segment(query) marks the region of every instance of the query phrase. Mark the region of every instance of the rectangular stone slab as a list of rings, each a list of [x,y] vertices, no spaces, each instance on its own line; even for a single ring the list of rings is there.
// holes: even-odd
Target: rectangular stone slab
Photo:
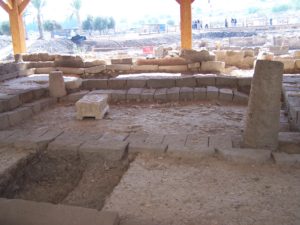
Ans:
[[[95,117],[95,119],[102,119],[107,111],[109,110],[109,107],[107,103],[108,97],[107,95],[87,95],[83,97],[83,98],[76,102],[77,119],[81,120],[85,117]]]

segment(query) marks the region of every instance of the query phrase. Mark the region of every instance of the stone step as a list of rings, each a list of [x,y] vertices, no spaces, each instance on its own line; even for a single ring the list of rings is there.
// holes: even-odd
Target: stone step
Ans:
[[[58,205],[48,203],[44,203],[29,201],[14,199],[0,199],[0,224],[18,225],[22,224],[23,225],[52,225],[56,224],[63,225],[80,225],[84,224],[93,225],[119,225],[119,217],[117,212],[101,211],[86,208],[62,205],[58,204]]]

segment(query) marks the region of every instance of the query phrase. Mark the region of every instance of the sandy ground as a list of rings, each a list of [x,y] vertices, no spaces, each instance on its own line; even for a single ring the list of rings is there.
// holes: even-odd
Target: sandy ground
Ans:
[[[240,134],[243,127],[246,110],[246,106],[227,105],[220,105],[210,102],[204,102],[200,103],[192,103],[180,104],[176,103],[159,105],[160,104],[148,105],[114,105],[110,106],[110,111],[104,120],[86,119],[82,121],[76,120],[76,111],[74,105],[60,105],[36,115],[30,120],[18,126],[18,128],[28,131],[45,128],[60,128],[69,131],[87,131],[119,133],[141,132],[165,134],[190,133],[207,134]]]
[[[106,202],[104,209],[118,211],[121,217],[121,225],[184,225],[222,225],[226,224],[235,225],[300,225],[300,168],[283,168],[272,164],[258,165],[242,165],[230,163],[213,158],[207,158],[200,161],[194,161],[168,157],[166,158],[161,157],[157,158],[140,155],[131,165],[129,169]]]

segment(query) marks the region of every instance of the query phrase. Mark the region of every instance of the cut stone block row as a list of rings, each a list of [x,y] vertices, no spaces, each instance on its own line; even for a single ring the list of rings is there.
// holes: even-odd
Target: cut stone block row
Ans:
[[[7,128],[18,124],[29,118],[31,118],[34,113],[37,113],[43,110],[56,103],[57,100],[54,98],[45,98],[47,99],[42,99],[34,102],[32,103],[26,104],[12,111],[7,112],[3,113],[0,114],[0,130],[6,129]]]
[[[250,90],[252,78],[238,78],[229,76],[225,76],[207,75],[206,76],[200,75],[193,76],[176,78],[153,78],[147,79],[143,78],[119,79],[121,78],[103,79],[91,79],[83,80],[82,84],[84,89],[90,90],[99,89],[119,89],[142,88],[147,88],[154,89],[161,88],[184,87],[204,87],[211,86],[243,89]]]

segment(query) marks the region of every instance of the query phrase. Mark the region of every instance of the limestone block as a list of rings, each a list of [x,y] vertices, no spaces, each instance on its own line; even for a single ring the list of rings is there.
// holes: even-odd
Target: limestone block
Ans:
[[[33,91],[31,90],[24,90],[19,92],[18,91],[19,98],[22,103],[27,103],[33,100],[34,98]]]
[[[197,86],[200,87],[215,86],[216,84],[216,75],[204,75],[206,76],[201,75],[201,76],[199,75],[195,75],[196,83],[197,81]]]
[[[84,89],[90,90],[97,89],[107,89],[108,87],[108,80],[106,79],[87,79],[89,80],[84,80],[82,85]]]
[[[268,52],[259,52],[258,57],[257,55],[257,60],[265,60],[272,61],[274,58],[274,53]]]
[[[103,95],[103,94],[108,96],[108,101],[111,101],[112,99],[112,94],[114,91],[115,90],[111,90],[107,89],[109,90],[96,90],[89,92],[89,95]],[[119,90],[122,91],[124,90]],[[126,91],[125,94],[126,96]]]
[[[279,57],[274,57],[274,61],[278,61],[283,63],[284,65],[284,73],[293,73],[295,70],[295,61],[296,60],[287,58]]]
[[[108,97],[107,95],[85,95],[83,98],[76,102],[76,108],[77,116],[76,114],[77,119],[81,120],[85,117],[95,117],[95,119],[102,119],[109,109],[109,107],[107,103]]]
[[[245,53],[244,51],[227,51],[226,54],[225,60],[226,66],[233,66],[240,67],[240,66],[242,63],[244,59]]]
[[[201,63],[201,67],[200,71],[202,72],[209,73],[211,72],[220,73],[224,72],[225,68],[225,63],[220,61],[206,61]]]
[[[199,69],[201,65],[200,62],[195,62],[197,63],[192,63],[188,64],[188,69],[193,70],[198,70]]]
[[[186,61],[190,63],[197,62],[209,61],[212,60],[212,56],[210,54],[207,50],[203,50],[199,51],[187,49],[182,49],[180,55],[180,57],[184,58]]]
[[[295,50],[293,54],[293,57],[296,59],[300,59],[300,50]]]
[[[160,102],[166,102],[167,100],[167,90],[166,88],[162,88],[160,89],[156,89],[154,96],[154,100]]]
[[[299,72],[300,70],[300,59],[296,59],[298,60],[295,60],[295,68],[296,72]]]
[[[244,87],[249,87],[251,86],[252,78],[253,77],[238,77],[237,79],[237,83],[239,88]]]
[[[175,87],[167,89],[167,101],[179,101],[180,89],[179,87]]]
[[[224,50],[217,50],[215,51],[214,52],[214,53],[216,57],[216,61],[220,61],[225,62],[226,56],[226,52],[228,51]]]
[[[228,76],[217,76],[216,79],[216,87],[225,87],[236,88],[237,86],[237,79],[236,77]]]
[[[300,154],[289,154],[281,152],[273,152],[272,155],[274,160],[276,164],[281,165],[288,166],[299,165],[300,163]]]
[[[232,101],[233,99],[233,93],[232,89],[228,89],[222,88],[220,89],[219,90],[219,99],[223,101]]]
[[[126,87],[129,88],[142,88],[146,87],[147,81],[146,79],[139,78],[136,78],[132,79],[128,79],[126,83]]]
[[[122,58],[120,59],[111,59],[111,64],[130,64],[128,65],[132,64],[132,58]]]
[[[172,66],[159,66],[158,70],[162,72],[176,72],[174,73],[181,72],[186,72],[188,70],[187,65],[176,65]]]
[[[176,79],[176,86],[179,87],[196,87],[197,85],[197,83],[195,77],[183,77]]]
[[[253,77],[247,116],[246,119],[246,126],[243,138],[243,144],[245,147],[275,149],[278,147],[278,141],[279,123],[281,104],[281,94],[282,84],[283,64],[280,62],[272,61],[258,60],[256,64],[254,75]]]
[[[136,65],[152,65],[163,66],[180,65],[187,65],[188,63],[184,58],[178,57],[164,57],[166,58],[158,59],[139,59],[136,61]]]
[[[111,94],[111,98],[113,102],[126,101],[127,91],[128,90],[112,90]]]
[[[63,72],[65,74],[76,75],[80,75],[84,74],[85,70],[84,68],[80,68],[64,67],[57,67],[58,70]]]
[[[249,69],[253,68],[255,60],[255,57],[248,56],[244,58],[240,66],[241,69]]]
[[[111,89],[125,89],[126,87],[127,80],[123,79],[113,78],[112,79],[108,79],[108,88]]]
[[[213,100],[218,99],[219,91],[219,89],[215,87],[209,86],[207,88],[207,99],[209,100]]]
[[[209,148],[216,149],[214,150],[227,149],[231,149],[233,144],[232,139],[233,138],[229,135],[213,135],[209,137]]]
[[[41,106],[41,103],[38,101],[34,101],[36,102],[29,103],[22,105],[25,107],[29,107],[32,111],[35,115],[36,114],[38,113],[42,110]]]
[[[60,102],[69,102],[74,103],[81,99],[81,98],[89,93],[89,91],[82,91],[74,93],[73,93],[59,99]]]
[[[79,68],[84,68],[84,64],[83,60],[80,56],[62,55],[57,55],[55,58],[55,66],[58,67],[62,67]]]
[[[156,89],[159,88],[170,88],[175,87],[175,79],[167,78],[160,78],[162,79],[156,78],[158,79],[154,78],[156,79],[151,79],[147,80],[147,87],[150,88]]]
[[[99,59],[96,60],[84,61],[84,68],[87,68],[101,66],[106,65],[106,62],[103,60],[97,60]]]
[[[106,65],[100,65],[96,66],[85,68],[85,73],[88,74],[97,74],[103,72],[105,69],[106,71]]]
[[[290,154],[300,154],[300,133],[298,132],[280,132],[279,135],[279,150]]]
[[[133,65],[132,67],[131,65],[131,70],[136,71],[151,71],[155,72],[159,70],[158,67],[159,69],[158,65]]]
[[[117,71],[130,71],[131,69],[131,65],[129,64],[113,64],[111,65],[106,65],[106,69],[108,70]]]
[[[166,152],[168,146],[166,144],[162,144],[144,143],[134,142],[129,144],[129,151],[130,153],[145,152],[150,152],[161,153],[161,154]]]
[[[4,113],[1,113],[0,116],[0,130],[4,130],[8,128],[10,126],[9,119],[8,115]]]
[[[255,53],[253,49],[243,49],[244,53],[244,57],[254,57],[255,55]]]
[[[189,87],[181,87],[180,90],[180,95],[179,97],[180,101],[192,101],[194,97],[194,89]]]
[[[16,110],[8,112],[7,114],[9,118],[9,122],[11,126],[17,125],[18,124],[29,118],[33,115],[32,109],[28,107],[20,107],[22,108],[17,108]]]
[[[206,88],[204,87],[200,88],[194,88],[194,100],[205,100],[206,98],[207,93],[206,92]]]
[[[285,45],[287,46],[270,46],[269,49],[270,52],[274,53],[274,55],[283,55],[288,54],[289,48],[289,46]]]
[[[140,97],[141,97],[141,101],[146,102],[148,101],[149,102],[154,100],[154,95],[156,90],[154,89],[144,89]]]
[[[233,102],[239,104],[243,104],[247,105],[248,104],[249,96],[245,94],[238,91],[234,90],[233,97]]]
[[[47,74],[52,73],[50,72],[57,70],[53,67],[46,67],[44,68],[36,68],[35,70],[35,74]]]
[[[63,76],[61,71],[54,71],[49,74],[49,93],[51,97],[56,97],[56,98],[65,96],[67,94],[64,81]]]
[[[127,93],[127,101],[140,101],[140,97],[142,92],[143,92],[143,88],[130,88]]]
[[[68,78],[65,83],[66,89],[70,90],[79,89],[81,87],[82,83],[82,79],[81,78],[71,77],[73,78],[69,80]]]
[[[30,62],[27,67],[28,68],[44,68],[51,67],[55,67],[55,66],[53,61],[47,61],[45,62]]]

